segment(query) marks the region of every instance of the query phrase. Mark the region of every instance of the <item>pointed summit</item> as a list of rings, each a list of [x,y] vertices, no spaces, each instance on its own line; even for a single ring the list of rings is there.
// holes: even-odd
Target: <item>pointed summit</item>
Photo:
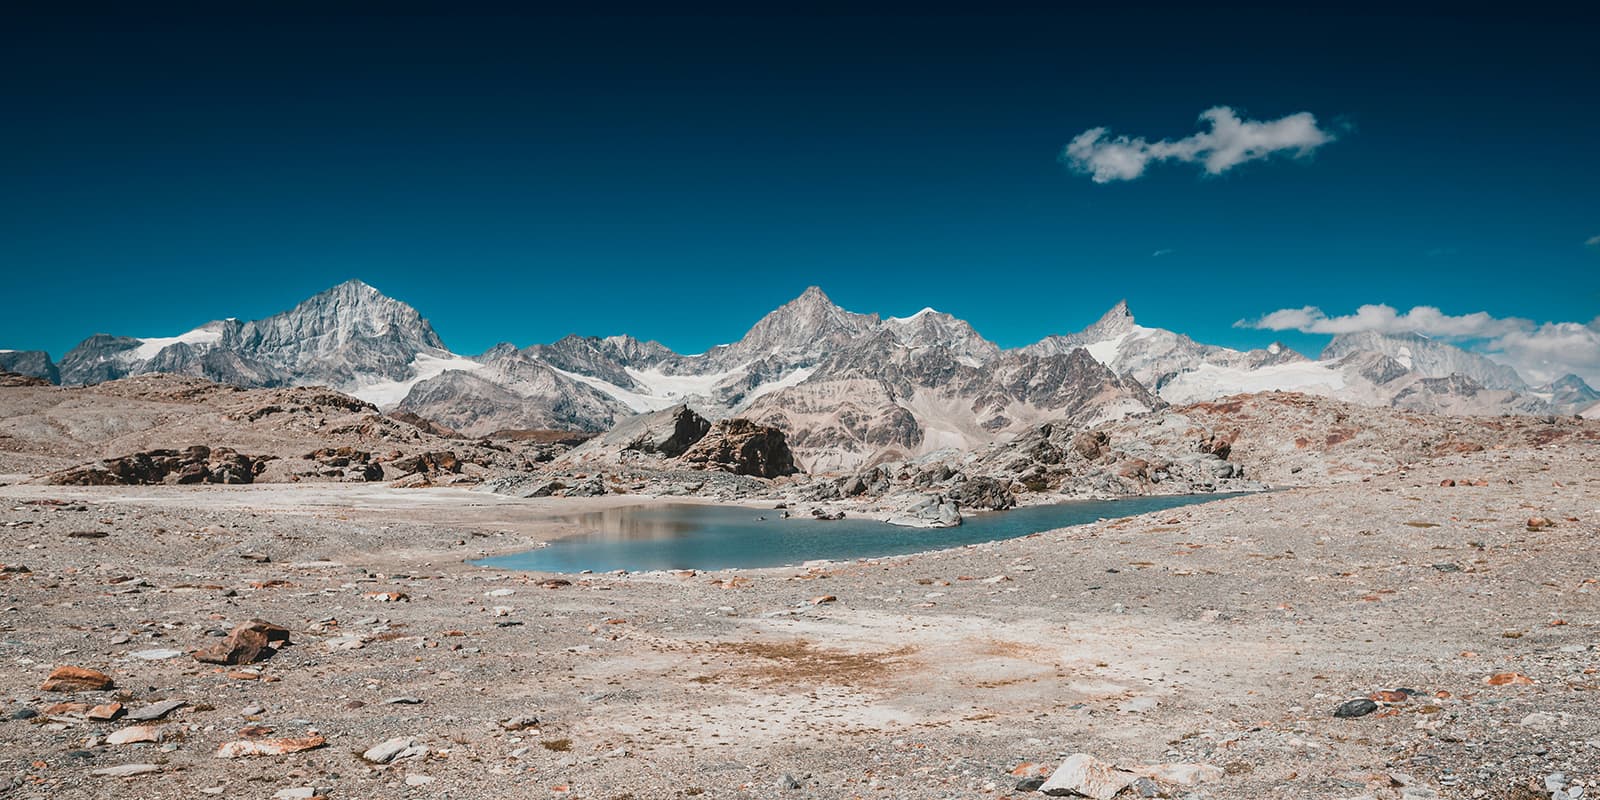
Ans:
[[[851,313],[836,306],[818,286],[810,286],[801,295],[761,318],[735,346],[741,351],[753,355],[780,352],[804,352],[817,349],[832,341],[860,335],[869,330],[876,321],[875,317]]]
[[[1095,324],[1095,327],[1106,328],[1131,326],[1136,322],[1126,300],[1122,298],[1113,307],[1103,314]]]

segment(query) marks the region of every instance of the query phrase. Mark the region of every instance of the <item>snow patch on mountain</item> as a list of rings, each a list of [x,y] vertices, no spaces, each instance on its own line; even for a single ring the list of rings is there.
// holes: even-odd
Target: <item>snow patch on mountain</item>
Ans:
[[[914,321],[928,315],[940,313],[930,307],[924,307],[924,308],[906,317],[887,317],[884,322],[893,323],[905,323]]]
[[[1184,403],[1202,401],[1233,394],[1280,390],[1334,396],[1346,387],[1347,381],[1332,361],[1316,361],[1266,365],[1255,370],[1206,363],[1176,376],[1162,388],[1161,395],[1167,402]]]
[[[765,395],[800,384],[809,378],[817,371],[815,367],[795,369],[778,379],[761,383],[746,394],[741,402],[740,407],[747,406],[754,401]]]
[[[553,367],[549,367],[553,372],[596,389],[622,404],[635,413],[648,413],[669,408],[681,402],[677,397],[660,397],[631,390],[601,379]]]
[[[484,364],[467,357],[446,352],[442,355],[419,353],[410,365],[412,376],[403,380],[374,379],[357,383],[349,387],[347,393],[387,410],[399,404],[416,385],[451,370],[470,371],[481,369]]]
[[[730,370],[704,374],[666,374],[658,367],[643,370],[629,367],[624,371],[646,390],[645,394],[655,397],[676,399],[680,402],[685,398],[710,397],[718,385],[729,379],[745,373],[745,366]]]
[[[223,335],[221,323],[209,323],[205,325],[174,337],[152,337],[139,339],[140,344],[136,347],[118,354],[118,358],[129,361],[143,361],[155,358],[161,351],[175,344],[187,344],[192,346],[213,345],[221,342]]]

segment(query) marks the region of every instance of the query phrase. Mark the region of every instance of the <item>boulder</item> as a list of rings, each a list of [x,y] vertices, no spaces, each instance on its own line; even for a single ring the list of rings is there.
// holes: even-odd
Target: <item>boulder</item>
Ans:
[[[733,474],[772,478],[793,474],[799,471],[783,432],[776,428],[757,424],[747,419],[734,418],[718,421],[705,436],[683,453],[681,460],[693,468],[722,470]]]
[[[1067,758],[1037,790],[1048,796],[1087,797],[1097,800],[1110,800],[1139,777],[1134,773],[1121,770],[1108,763],[1083,753],[1076,753]]]
[[[1079,456],[1086,460],[1092,461],[1099,460],[1109,445],[1109,436],[1101,431],[1085,431],[1076,435],[1072,441],[1072,448]]]
[[[929,495],[916,500],[887,520],[888,524],[907,527],[942,528],[959,526],[963,521],[956,504],[940,495]]]
[[[631,438],[623,449],[642,453],[655,454],[670,458],[678,457],[703,438],[711,428],[711,423],[686,406],[681,405],[637,418],[638,428],[630,430]]]
[[[990,477],[978,476],[959,482],[949,490],[948,497],[963,508],[993,510],[1002,510],[1015,507],[1016,499],[1008,484]]]
[[[253,619],[236,626],[223,641],[195,652],[193,657],[200,662],[230,665],[246,664],[269,657],[275,652],[274,644],[288,644],[289,632],[286,628],[257,619]]]

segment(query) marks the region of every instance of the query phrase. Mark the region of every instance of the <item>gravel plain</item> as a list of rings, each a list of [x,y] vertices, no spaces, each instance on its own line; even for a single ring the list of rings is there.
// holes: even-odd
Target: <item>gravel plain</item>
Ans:
[[[510,500],[457,490],[333,484],[238,487],[0,487],[0,795],[19,797],[652,797],[939,798],[1043,796],[1025,788],[1074,752],[1159,776],[1123,792],[1222,798],[1579,797],[1600,772],[1596,580],[1600,580],[1600,449],[1574,441],[1449,455],[1359,481],[1282,490],[942,552],[786,569],[558,576],[477,568],[470,559],[527,548],[556,532],[539,515],[644,498]],[[205,664],[191,656],[254,618],[288,629],[288,642],[249,664]],[[39,688],[62,665],[102,671],[115,687],[71,693]],[[127,716],[162,701],[183,701],[159,720],[89,719],[90,708],[120,702]],[[268,755],[225,757],[231,742],[257,742]],[[1364,697],[1370,713],[1340,719],[1334,710]]]

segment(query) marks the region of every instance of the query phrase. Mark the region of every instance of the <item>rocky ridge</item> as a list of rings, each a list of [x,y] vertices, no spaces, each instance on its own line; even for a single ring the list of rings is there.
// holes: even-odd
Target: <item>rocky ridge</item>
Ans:
[[[175,337],[149,339],[96,334],[62,359],[59,378],[68,384],[88,384],[136,374],[175,372],[248,387],[322,384],[468,436],[527,429],[606,431],[626,418],[686,403],[709,420],[740,416],[784,430],[801,468],[814,471],[844,471],[887,460],[909,460],[952,447],[972,451],[1052,420],[1087,426],[1182,403],[1212,400],[1244,391],[1290,390],[1372,405],[1451,414],[1586,413],[1600,406],[1599,394],[1575,377],[1531,390],[1512,369],[1437,340],[1409,335],[1353,334],[1337,337],[1315,362],[1279,344],[1248,352],[1204,344],[1178,333],[1140,325],[1124,302],[1084,329],[1008,351],[997,347],[962,320],[929,308],[904,318],[846,312],[815,286],[760,319],[737,341],[689,356],[632,336],[572,337],[524,348],[503,343],[474,358],[451,353],[418,311],[355,280],[315,296],[288,311],[257,321],[219,320]]]

